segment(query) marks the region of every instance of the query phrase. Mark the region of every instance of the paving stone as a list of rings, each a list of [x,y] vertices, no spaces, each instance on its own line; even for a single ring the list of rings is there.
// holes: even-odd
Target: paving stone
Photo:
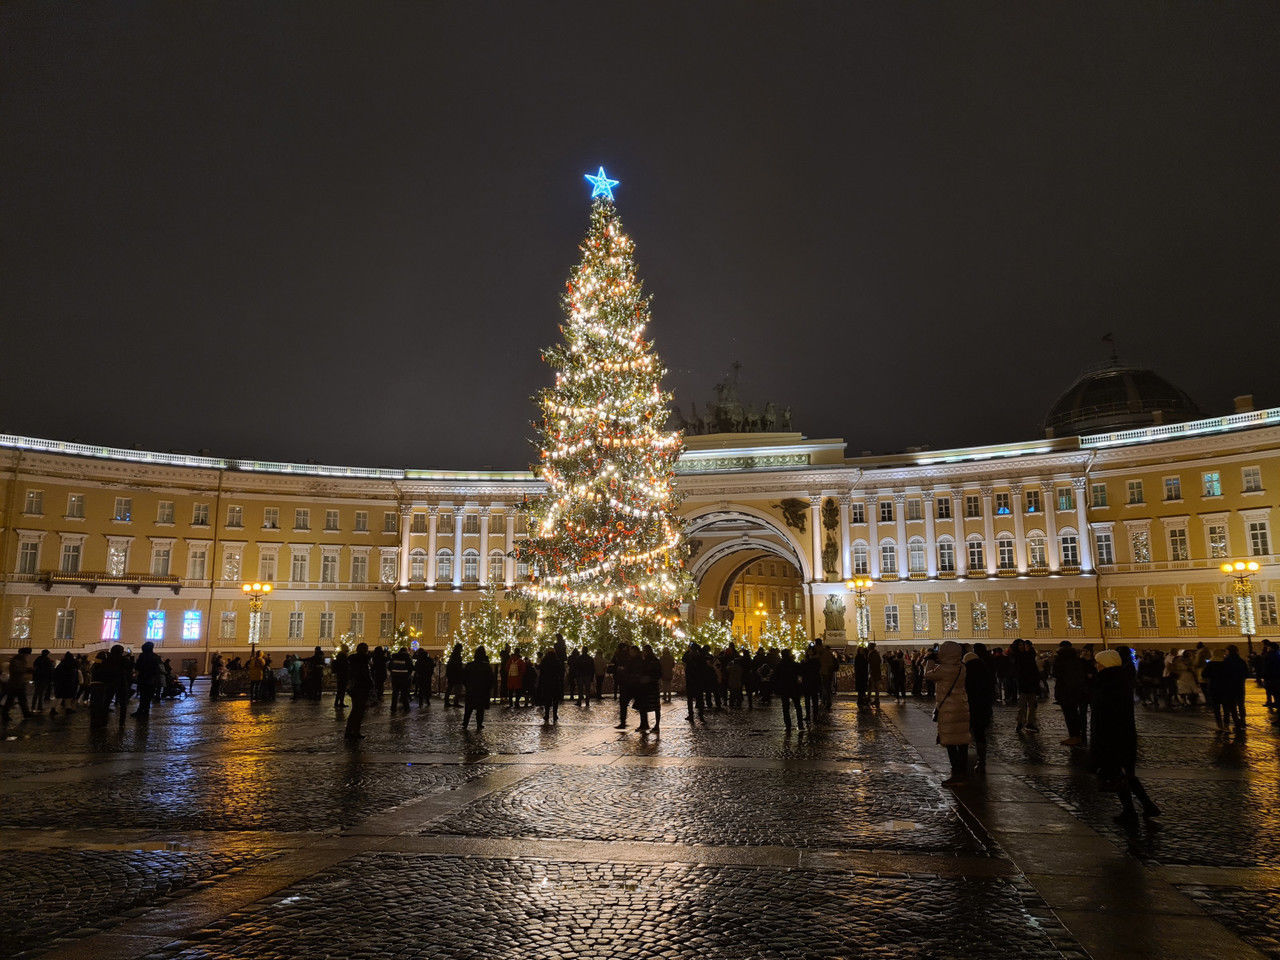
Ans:
[[[1239,887],[1184,885],[1179,888],[1208,913],[1217,919],[1247,942],[1274,960],[1280,960],[1280,889],[1247,889]]]

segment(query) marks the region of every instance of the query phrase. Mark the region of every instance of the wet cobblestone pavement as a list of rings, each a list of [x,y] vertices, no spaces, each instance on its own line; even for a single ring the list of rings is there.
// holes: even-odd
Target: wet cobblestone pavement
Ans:
[[[1042,703],[1039,734],[1013,735],[1013,711],[998,707],[989,773],[954,791],[941,786],[946,766],[923,702],[861,712],[844,700],[814,732],[786,737],[774,709],[709,713],[705,724],[689,725],[680,702],[668,706],[660,737],[616,730],[617,704],[565,705],[559,726],[545,727],[535,709],[493,708],[482,733],[460,731],[461,712],[438,704],[396,718],[372,709],[358,750],[342,745],[340,721],[327,704],[190,701],[159,706],[151,723],[89,731],[85,715],[12,725],[0,747],[0,956],[65,958],[542,957],[1129,957],[1277,957],[1280,817],[1273,814],[1280,742],[1266,715],[1254,705],[1246,737],[1219,735],[1208,713],[1139,711],[1146,781],[1164,810],[1161,829],[1124,830],[1111,821],[1118,805],[1067,746],[1056,707]]]

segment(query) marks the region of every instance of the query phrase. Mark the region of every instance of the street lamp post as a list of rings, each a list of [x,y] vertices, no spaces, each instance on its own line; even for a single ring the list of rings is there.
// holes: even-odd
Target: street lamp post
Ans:
[[[846,588],[855,594],[855,617],[857,637],[860,643],[865,643],[869,637],[869,605],[868,596],[874,582],[866,577],[852,580],[846,581]]]
[[[1245,561],[1225,562],[1220,566],[1221,571],[1233,580],[1233,592],[1235,596],[1238,623],[1241,634],[1246,635],[1248,654],[1251,659],[1253,653],[1252,644],[1252,637],[1256,630],[1252,595],[1253,589],[1252,576],[1260,569],[1258,561]]]
[[[249,599],[249,641],[251,658],[256,652],[256,648],[260,641],[263,599],[274,589],[270,583],[251,582],[244,582],[241,587],[242,591]]]

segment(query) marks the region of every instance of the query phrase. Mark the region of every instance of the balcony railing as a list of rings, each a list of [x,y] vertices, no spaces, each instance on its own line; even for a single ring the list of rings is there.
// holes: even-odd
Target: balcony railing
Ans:
[[[137,594],[142,587],[161,587],[171,589],[175,595],[179,594],[182,584],[181,578],[169,575],[127,574],[116,575],[101,571],[79,571],[75,572],[45,571],[39,575],[39,582],[43,583],[46,591],[51,590],[52,586],[65,584],[83,586],[91,593],[95,592],[98,586],[122,586]]]

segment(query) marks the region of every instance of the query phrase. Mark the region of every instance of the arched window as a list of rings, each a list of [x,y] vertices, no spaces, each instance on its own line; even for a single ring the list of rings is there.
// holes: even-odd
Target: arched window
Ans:
[[[858,542],[853,545],[853,571],[855,575],[865,576],[869,574],[869,549],[867,544],[863,542]]]
[[[504,561],[504,554],[500,551],[495,550],[490,552],[488,563],[488,578],[491,583],[499,583],[503,582],[505,578]]]
[[[1028,566],[1034,569],[1042,569],[1047,568],[1047,544],[1044,534],[1038,530],[1031,530],[1027,536]]]
[[[896,552],[896,545],[891,542],[881,543],[881,571],[882,575],[896,575],[897,571]]]
[[[426,573],[426,551],[420,548],[414,548],[410,554],[410,581],[419,582],[425,581]]]
[[[1016,562],[1013,536],[1002,534],[997,538],[998,564],[999,569],[1006,570],[1016,569]]]
[[[477,550],[470,548],[464,551],[463,558],[463,578],[464,582],[473,583],[478,582],[479,576],[479,554]]]
[[[437,551],[436,570],[437,581],[448,582],[452,581],[453,575],[453,556],[451,550],[447,548],[442,548]]]
[[[938,569],[940,573],[951,573],[956,571],[956,559],[954,543],[950,540],[942,540],[937,544],[938,558]]]
[[[924,539],[915,536],[908,543],[908,569],[911,574],[922,574],[926,572],[926,553]]]

